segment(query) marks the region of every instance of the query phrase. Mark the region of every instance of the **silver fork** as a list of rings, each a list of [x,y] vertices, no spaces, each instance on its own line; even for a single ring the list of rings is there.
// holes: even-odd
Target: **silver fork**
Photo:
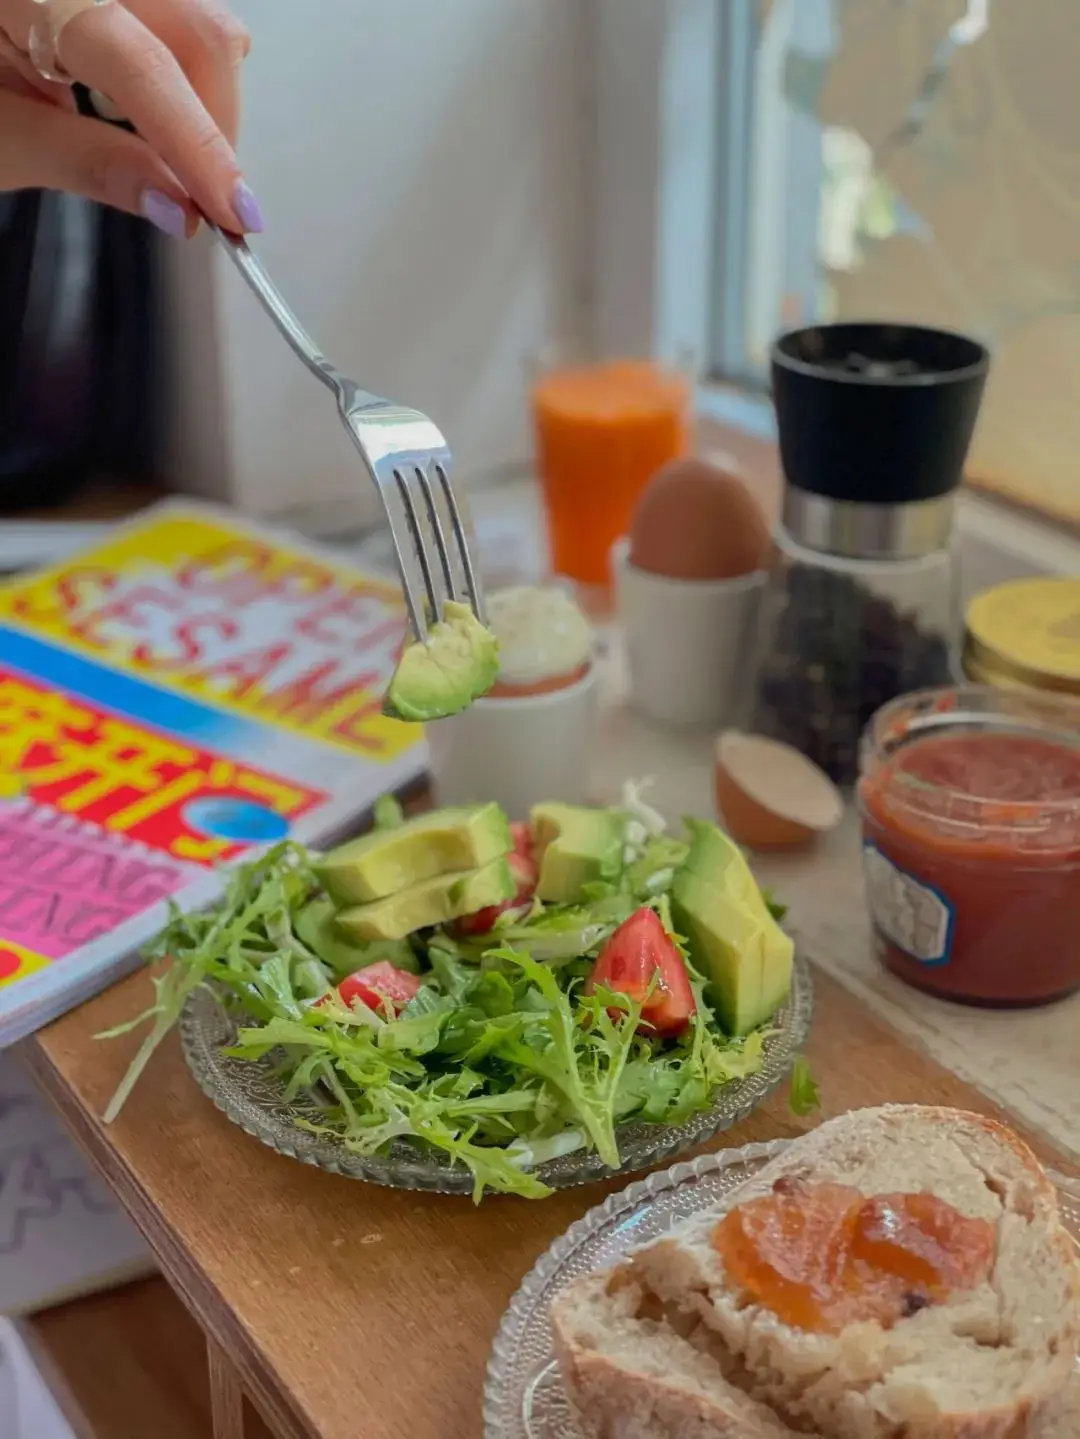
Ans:
[[[287,306],[270,277],[244,239],[211,225],[214,233],[287,342],[312,373],[336,395],[339,414],[378,491],[388,521],[411,627],[417,639],[427,642],[429,617],[442,620],[447,600],[465,600],[482,623],[486,620],[478,571],[472,561],[465,524],[449,479],[451,456],[444,437],[427,415],[367,392],[327,360]],[[451,547],[440,510],[445,510],[453,543]],[[416,582],[414,567],[419,568],[420,584]]]

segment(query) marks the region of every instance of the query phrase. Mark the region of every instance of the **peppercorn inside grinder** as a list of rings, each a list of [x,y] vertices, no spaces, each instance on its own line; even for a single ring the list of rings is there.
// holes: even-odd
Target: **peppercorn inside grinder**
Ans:
[[[856,782],[861,733],[873,714],[893,698],[919,688],[947,684],[959,675],[960,620],[958,575],[952,542],[955,500],[987,377],[989,354],[979,343],[960,335],[911,326],[867,323],[817,326],[783,335],[772,348],[771,371],[785,489],[770,573],[760,610],[746,687],[752,731],[793,744],[843,787]]]

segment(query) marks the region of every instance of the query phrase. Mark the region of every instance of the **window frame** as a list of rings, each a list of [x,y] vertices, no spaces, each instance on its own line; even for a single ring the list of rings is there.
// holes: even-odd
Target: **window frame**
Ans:
[[[669,360],[690,361],[701,380],[761,393],[768,383],[764,365],[751,363],[747,335],[754,335],[761,355],[782,322],[767,297],[778,289],[802,297],[804,313],[812,314],[817,284],[817,233],[821,162],[821,127],[785,102],[777,85],[754,84],[755,69],[779,62],[792,35],[812,48],[820,39],[830,0],[773,0],[771,51],[762,58],[757,45],[758,0],[583,0],[590,8],[590,30],[596,79],[591,124],[594,146],[592,327],[597,351],[650,353]],[[753,227],[775,234],[780,243],[766,251],[750,246]],[[766,171],[761,159],[779,145],[794,163]],[[787,178],[793,169],[798,190]]]
[[[822,318],[823,289],[818,289],[818,219],[811,204],[772,200],[771,226],[788,238],[779,262],[783,278],[780,295],[802,296],[801,312],[763,321],[760,294],[774,256],[749,253],[749,207],[767,202],[733,152],[736,122],[745,123],[747,98],[730,80],[733,71],[747,71],[747,20],[762,0],[580,0],[586,8],[593,86],[585,114],[593,181],[589,256],[589,330],[597,353],[651,355],[668,361],[690,359],[698,379],[698,416],[762,440],[776,440],[765,368],[746,364],[747,346],[738,338],[756,326],[760,351],[780,328]],[[820,194],[823,127],[784,101],[778,85],[757,85],[753,123],[767,126],[794,157],[799,184]],[[1000,518],[1002,537],[1019,516],[1046,545],[1063,544],[1062,557],[1077,553],[1076,529],[1054,514],[1003,496],[969,473],[960,509]],[[793,26],[804,50],[813,53],[824,41],[823,21],[832,19],[829,0],[772,0],[770,15]],[[748,266],[755,267],[758,311],[747,305],[738,320],[743,285],[749,287]],[[734,215],[736,240],[723,238]]]
[[[823,172],[823,129],[816,116],[801,109],[787,96],[782,67],[794,52],[811,64],[831,53],[833,24],[830,0],[772,0],[765,35],[759,33],[760,0],[731,0],[722,6],[725,27],[716,84],[723,99],[719,133],[721,178],[726,204],[717,217],[717,265],[713,305],[714,325],[708,373],[712,378],[758,390],[767,386],[767,354],[773,338],[782,329],[821,318],[822,285],[819,261],[819,232]]]

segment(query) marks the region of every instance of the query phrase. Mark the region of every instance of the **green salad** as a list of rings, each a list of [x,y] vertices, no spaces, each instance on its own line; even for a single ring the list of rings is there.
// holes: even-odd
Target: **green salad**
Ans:
[[[438,1152],[471,1171],[476,1200],[489,1190],[540,1198],[551,1192],[534,1171],[548,1159],[587,1149],[613,1169],[619,1167],[618,1126],[630,1121],[674,1126],[712,1105],[718,1088],[758,1070],[770,1021],[790,991],[794,945],[778,924],[783,911],[758,889],[740,849],[715,825],[687,820],[685,836],[672,836],[635,785],[627,785],[620,807],[602,810],[553,803],[535,807],[528,823],[511,823],[497,805],[472,805],[405,818],[394,800],[380,801],[373,832],[322,855],[287,841],[229,875],[223,902],[202,914],[175,913],[147,956],[171,962],[155,979],[155,1004],[112,1036],[146,1023],[151,1027],[105,1117],[113,1119],[194,989],[209,984],[239,1026],[229,1056],[250,1062],[274,1054],[289,1098],[316,1086],[327,1101],[318,1125],[300,1122],[370,1156],[401,1140]],[[803,1111],[815,1103],[813,1084],[801,1063],[792,1085],[792,1105]]]

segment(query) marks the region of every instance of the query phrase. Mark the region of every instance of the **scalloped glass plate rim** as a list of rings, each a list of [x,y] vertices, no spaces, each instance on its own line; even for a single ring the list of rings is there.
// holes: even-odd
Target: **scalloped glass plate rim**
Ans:
[[[504,1425],[509,1405],[521,1416],[519,1434],[532,1439],[547,1439],[547,1433],[530,1427],[526,1411],[530,1385],[522,1388],[519,1395],[506,1392],[515,1375],[517,1350],[535,1312],[534,1295],[540,1297],[583,1245],[611,1230],[618,1220],[679,1190],[722,1170],[744,1167],[750,1174],[787,1149],[794,1140],[776,1139],[708,1153],[676,1164],[635,1181],[588,1211],[552,1242],[521,1281],[500,1321],[486,1369],[483,1403],[484,1439],[509,1439]],[[1064,1217],[1067,1229],[1080,1250],[1080,1181],[1050,1169],[1046,1172],[1066,1202]],[[534,1370],[532,1384],[554,1368],[553,1348],[548,1364]],[[636,1246],[630,1235],[619,1251],[624,1253]],[[581,1433],[576,1427],[571,1431],[576,1439]]]
[[[314,1136],[292,1124],[289,1114],[318,1117],[318,1105],[312,1096],[286,1107],[273,1093],[283,1087],[271,1074],[271,1061],[227,1061],[221,1054],[232,1020],[206,985],[189,995],[179,1025],[184,1060],[200,1089],[230,1121],[275,1151],[328,1172],[390,1187],[453,1194],[472,1193],[472,1177],[464,1167],[441,1162],[402,1142],[384,1156],[358,1156],[332,1138]],[[767,1041],[763,1070],[718,1089],[714,1106],[677,1127],[631,1123],[616,1130],[621,1152],[627,1157],[617,1171],[607,1168],[593,1151],[581,1151],[540,1165],[532,1172],[556,1190],[648,1170],[705,1143],[748,1116],[783,1083],[809,1035],[813,1011],[813,983],[809,961],[797,955],[791,998],[778,1014],[783,1017],[780,1034]]]

